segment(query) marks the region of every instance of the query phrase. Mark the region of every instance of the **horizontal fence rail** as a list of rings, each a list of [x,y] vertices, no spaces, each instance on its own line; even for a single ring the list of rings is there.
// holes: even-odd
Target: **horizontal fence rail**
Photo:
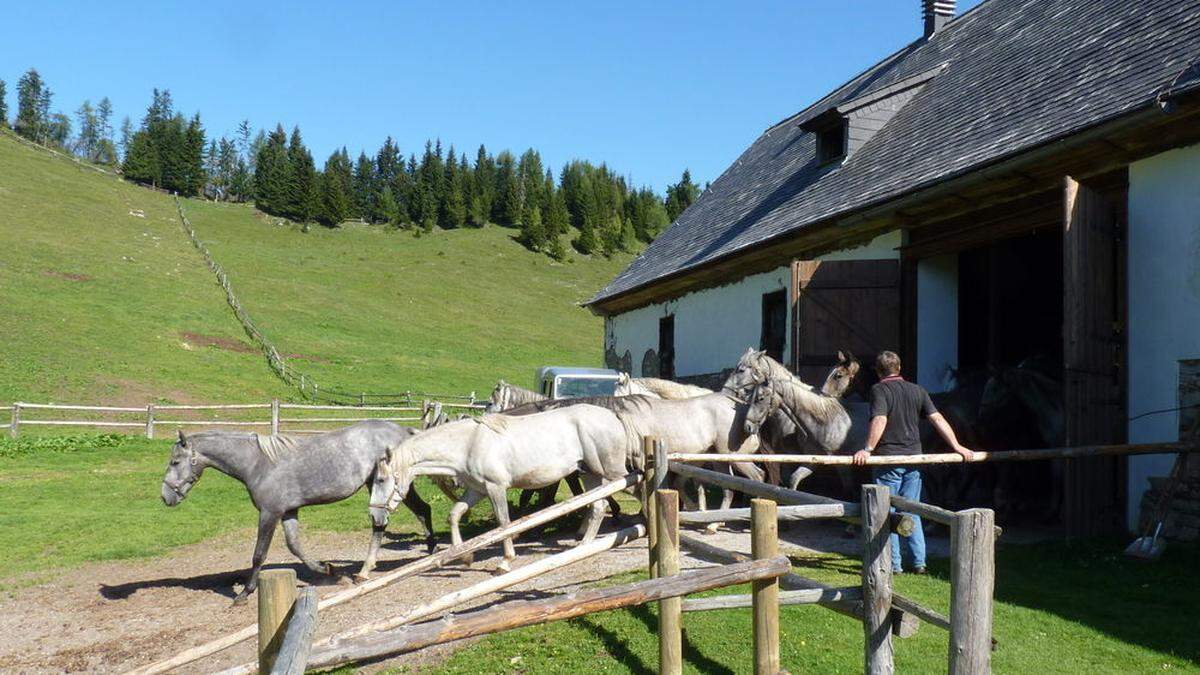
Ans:
[[[916,455],[870,456],[865,461],[866,466],[885,466],[976,463],[1003,461],[1029,461],[1100,456],[1188,453],[1200,451],[1198,447],[1188,443],[1171,443],[1122,444],[997,451],[975,451],[971,460],[966,460],[956,453],[936,453]],[[722,454],[682,453],[670,453],[669,460],[676,462],[705,462],[736,463],[740,462],[785,463],[813,466],[849,466],[854,464],[853,456],[845,455],[728,453]]]
[[[381,420],[402,423],[420,422],[429,412],[454,410],[460,413],[481,413],[486,405],[474,403],[453,403],[424,399],[417,405],[338,405],[285,403],[277,400],[261,403],[207,404],[152,404],[144,406],[125,406],[15,402],[10,405],[10,421],[0,427],[8,430],[9,437],[18,438],[22,427],[87,427],[103,429],[142,429],[146,438],[153,438],[165,427],[171,431],[178,428],[223,427],[273,433],[311,434],[332,431],[338,426],[369,420]],[[43,414],[65,413],[49,417],[31,418],[30,414]]]

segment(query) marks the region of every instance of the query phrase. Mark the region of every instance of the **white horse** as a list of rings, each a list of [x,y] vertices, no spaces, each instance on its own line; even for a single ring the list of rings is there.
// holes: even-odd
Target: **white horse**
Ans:
[[[644,395],[656,398],[676,400],[698,397],[713,393],[713,391],[702,387],[656,378],[633,378],[627,373],[620,373],[614,391],[614,396]]]
[[[548,397],[538,392],[530,390],[508,383],[500,378],[492,391],[486,411],[490,413],[500,412],[526,404],[549,399]]]
[[[510,488],[534,489],[557,483],[578,470],[588,490],[604,482],[620,479],[643,465],[640,444],[615,413],[596,406],[579,405],[521,417],[495,415],[445,424],[419,434],[389,450],[387,458],[379,462],[371,495],[370,514],[376,524],[386,524],[388,515],[408,492],[414,477],[421,475],[451,477],[466,490],[451,509],[449,520],[453,545],[462,543],[459,523],[462,515],[484,496],[488,497],[501,527],[510,524],[506,491]],[[605,501],[594,501],[581,541],[586,542],[595,537],[605,513]],[[504,558],[496,570],[508,571],[516,553],[510,538],[504,540]]]

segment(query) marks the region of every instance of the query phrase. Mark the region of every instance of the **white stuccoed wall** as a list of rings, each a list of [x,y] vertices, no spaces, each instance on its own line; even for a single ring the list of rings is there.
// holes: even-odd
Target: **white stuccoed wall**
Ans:
[[[1128,255],[1128,307],[1129,413],[1131,418],[1148,411],[1178,406],[1178,360],[1200,357],[1200,145],[1164,153],[1130,165]],[[1140,497],[1148,486],[1147,477],[1169,474],[1174,456],[1157,455],[1130,457],[1128,465],[1128,517],[1131,528],[1136,526]],[[1178,435],[1179,415],[1173,412],[1150,416],[1128,423],[1128,436],[1131,443],[1175,441]]]
[[[664,316],[675,314],[676,375],[687,376],[717,372],[733,366],[748,347],[758,348],[761,340],[761,303],[763,294],[787,288],[790,281],[790,266],[783,266],[773,271],[749,276],[727,285],[695,292],[665,303],[657,303],[608,318],[606,322],[606,347],[612,346],[618,355],[630,350],[635,375],[641,375],[642,356],[648,348],[658,351],[658,321]],[[897,231],[879,237],[865,246],[820,256],[820,260],[898,259],[901,233]],[[784,354],[790,353],[790,324]]]
[[[952,254],[920,260],[917,265],[917,382],[933,393],[946,391],[951,383],[949,370],[958,365],[958,254]]]

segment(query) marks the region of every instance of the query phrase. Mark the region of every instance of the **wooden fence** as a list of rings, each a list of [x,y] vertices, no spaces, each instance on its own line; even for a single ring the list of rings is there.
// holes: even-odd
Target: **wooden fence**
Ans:
[[[325,432],[337,427],[368,419],[376,419],[405,423],[417,422],[433,409],[468,413],[481,412],[484,406],[473,401],[460,403],[424,400],[417,405],[399,406],[369,405],[334,405],[286,403],[276,399],[263,403],[221,404],[150,404],[144,407],[54,404],[18,402],[11,403],[9,424],[0,424],[12,438],[18,437],[23,427],[82,427],[142,431],[147,438],[154,438],[165,429],[168,434],[185,427],[229,427],[274,434],[279,433],[300,434]],[[31,418],[30,414],[52,412],[64,413],[51,418]]]
[[[664,443],[645,438],[646,474],[631,474],[350,588],[338,591],[311,607],[292,610],[290,620],[276,620],[293,601],[285,589],[282,601],[260,588],[260,602],[267,605],[258,623],[160,662],[131,671],[140,675],[166,672],[259,635],[260,661],[231,668],[224,673],[297,672],[383,658],[445,642],[652,602],[659,603],[660,673],[682,672],[682,628],[687,612],[750,608],[755,673],[780,673],[779,605],[816,604],[859,620],[864,630],[864,673],[893,673],[893,635],[908,637],[922,621],[949,631],[949,673],[987,673],[990,669],[995,536],[992,511],[972,509],[955,513],[894,497],[882,486],[866,485],[857,504],[742,479],[690,465],[667,454]],[[317,613],[443,565],[505,539],[537,527],[640,483],[648,498],[646,521],[488,579],[428,602],[340,633],[314,644],[310,640]],[[890,512],[893,506],[949,525],[952,533],[951,611],[949,617],[893,592],[890,533],[911,531],[912,520]],[[790,561],[778,553],[778,520],[840,518],[862,523],[862,575],[858,585],[834,588],[791,572]],[[447,613],[465,603],[539,576],[647,536],[649,580],[609,588],[576,591],[540,600],[505,602],[459,615]],[[737,490],[753,498],[750,508],[696,514],[680,513],[677,493],[664,487],[669,473]],[[749,520],[752,529],[750,554],[720,548],[681,533],[679,525],[705,523],[716,517],[726,521]],[[750,594],[687,599],[688,594],[748,582],[752,584]],[[719,564],[698,570],[680,571],[681,550]],[[725,457],[708,455],[703,461],[724,461]]]

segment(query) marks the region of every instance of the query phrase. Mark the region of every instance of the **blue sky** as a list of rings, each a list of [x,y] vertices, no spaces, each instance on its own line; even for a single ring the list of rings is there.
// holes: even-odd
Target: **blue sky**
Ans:
[[[210,136],[231,133],[243,117],[257,127],[299,125],[319,165],[337,147],[373,152],[389,134],[405,152],[420,152],[424,139],[438,137],[471,156],[482,141],[492,150],[535,148],[556,168],[573,157],[606,162],[635,181],[661,190],[687,166],[700,183],[714,179],[764,128],[807,105],[843,81],[921,35],[920,0],[904,0],[634,3],[612,2],[218,2],[26,2],[7,5],[0,28],[0,78],[8,83],[10,110],[15,108],[15,81],[27,67],[37,67],[55,93],[54,108],[71,114],[84,99],[112,98],[117,116],[140,121],[153,87],[168,88],[183,113],[200,112]],[[960,13],[980,0],[959,0]]]

